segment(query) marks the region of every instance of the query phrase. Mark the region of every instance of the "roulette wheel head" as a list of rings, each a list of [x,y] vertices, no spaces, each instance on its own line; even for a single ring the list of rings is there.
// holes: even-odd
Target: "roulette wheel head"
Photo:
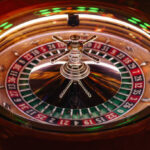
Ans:
[[[72,134],[82,134],[95,133],[100,137],[100,133],[107,134],[115,128],[119,134],[121,127],[128,127],[128,125],[140,120],[148,115],[149,103],[149,77],[150,65],[149,61],[150,55],[149,50],[150,26],[145,16],[143,20],[143,15],[137,16],[134,11],[124,8],[120,9],[116,6],[112,5],[112,9],[109,4],[97,5],[101,2],[95,2],[91,7],[87,4],[84,6],[79,6],[74,2],[69,6],[60,2],[56,8],[48,3],[31,7],[14,11],[14,16],[8,17],[6,23],[3,19],[0,25],[0,82],[0,94],[2,115],[10,119],[14,124],[19,123],[27,128],[37,129],[37,131],[44,131],[48,134],[55,133],[63,133],[63,135]],[[23,11],[18,16],[17,11]]]

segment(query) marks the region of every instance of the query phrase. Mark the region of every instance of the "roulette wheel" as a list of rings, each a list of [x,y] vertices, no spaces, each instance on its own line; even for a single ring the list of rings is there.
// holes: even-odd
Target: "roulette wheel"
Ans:
[[[6,14],[1,14],[0,35],[0,116],[2,132],[0,138],[5,139],[25,136],[34,138],[38,136],[42,139],[54,140],[58,139],[71,141],[78,140],[103,139],[116,137],[135,133],[142,130],[148,130],[150,109],[150,96],[149,92],[150,80],[150,60],[149,62],[150,55],[149,51],[150,41],[150,25],[147,15],[140,11],[129,7],[125,7],[109,3],[95,1],[91,4],[90,1],[74,1],[70,3],[72,4],[59,1],[54,2],[44,1],[33,1],[31,5],[27,0],[17,4],[12,1],[13,7],[9,6],[10,10]]]

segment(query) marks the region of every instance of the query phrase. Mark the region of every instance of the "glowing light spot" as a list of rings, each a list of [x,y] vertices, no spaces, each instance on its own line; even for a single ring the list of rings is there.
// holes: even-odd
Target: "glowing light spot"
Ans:
[[[61,12],[63,10],[54,10],[53,13]]]
[[[9,24],[5,26],[4,29],[7,29],[13,26],[13,24]]]
[[[147,29],[147,27],[145,25],[141,24],[139,24],[139,26],[145,29]]]
[[[45,12],[49,11],[49,9],[46,9],[38,11],[40,12],[43,13],[41,12]]]
[[[77,10],[80,11],[85,11],[86,9],[86,7],[77,7]]]
[[[128,21],[132,23],[137,24],[137,22],[131,19],[128,19]]]
[[[96,12],[95,13],[99,11],[93,10],[88,10],[88,11],[92,12]]]
[[[90,7],[88,11],[93,12],[98,12],[100,10],[98,9],[100,8]]]
[[[86,9],[86,7],[76,7],[79,9]]]
[[[57,10],[61,10],[61,8],[52,8],[52,10],[55,10],[53,11]]]
[[[0,27],[3,27],[7,25],[9,23],[7,22],[6,22],[2,24],[1,23]]]
[[[60,9],[62,8],[52,8],[54,14],[55,13],[63,11]]]
[[[145,26],[150,27],[150,24],[146,23],[144,23]]]
[[[45,11],[47,12],[42,12],[41,15],[43,15],[51,13],[50,11]]]
[[[141,20],[133,17],[131,19],[137,22],[141,22]]]
[[[98,12],[99,8],[92,7],[88,8],[92,10],[97,10]]]

